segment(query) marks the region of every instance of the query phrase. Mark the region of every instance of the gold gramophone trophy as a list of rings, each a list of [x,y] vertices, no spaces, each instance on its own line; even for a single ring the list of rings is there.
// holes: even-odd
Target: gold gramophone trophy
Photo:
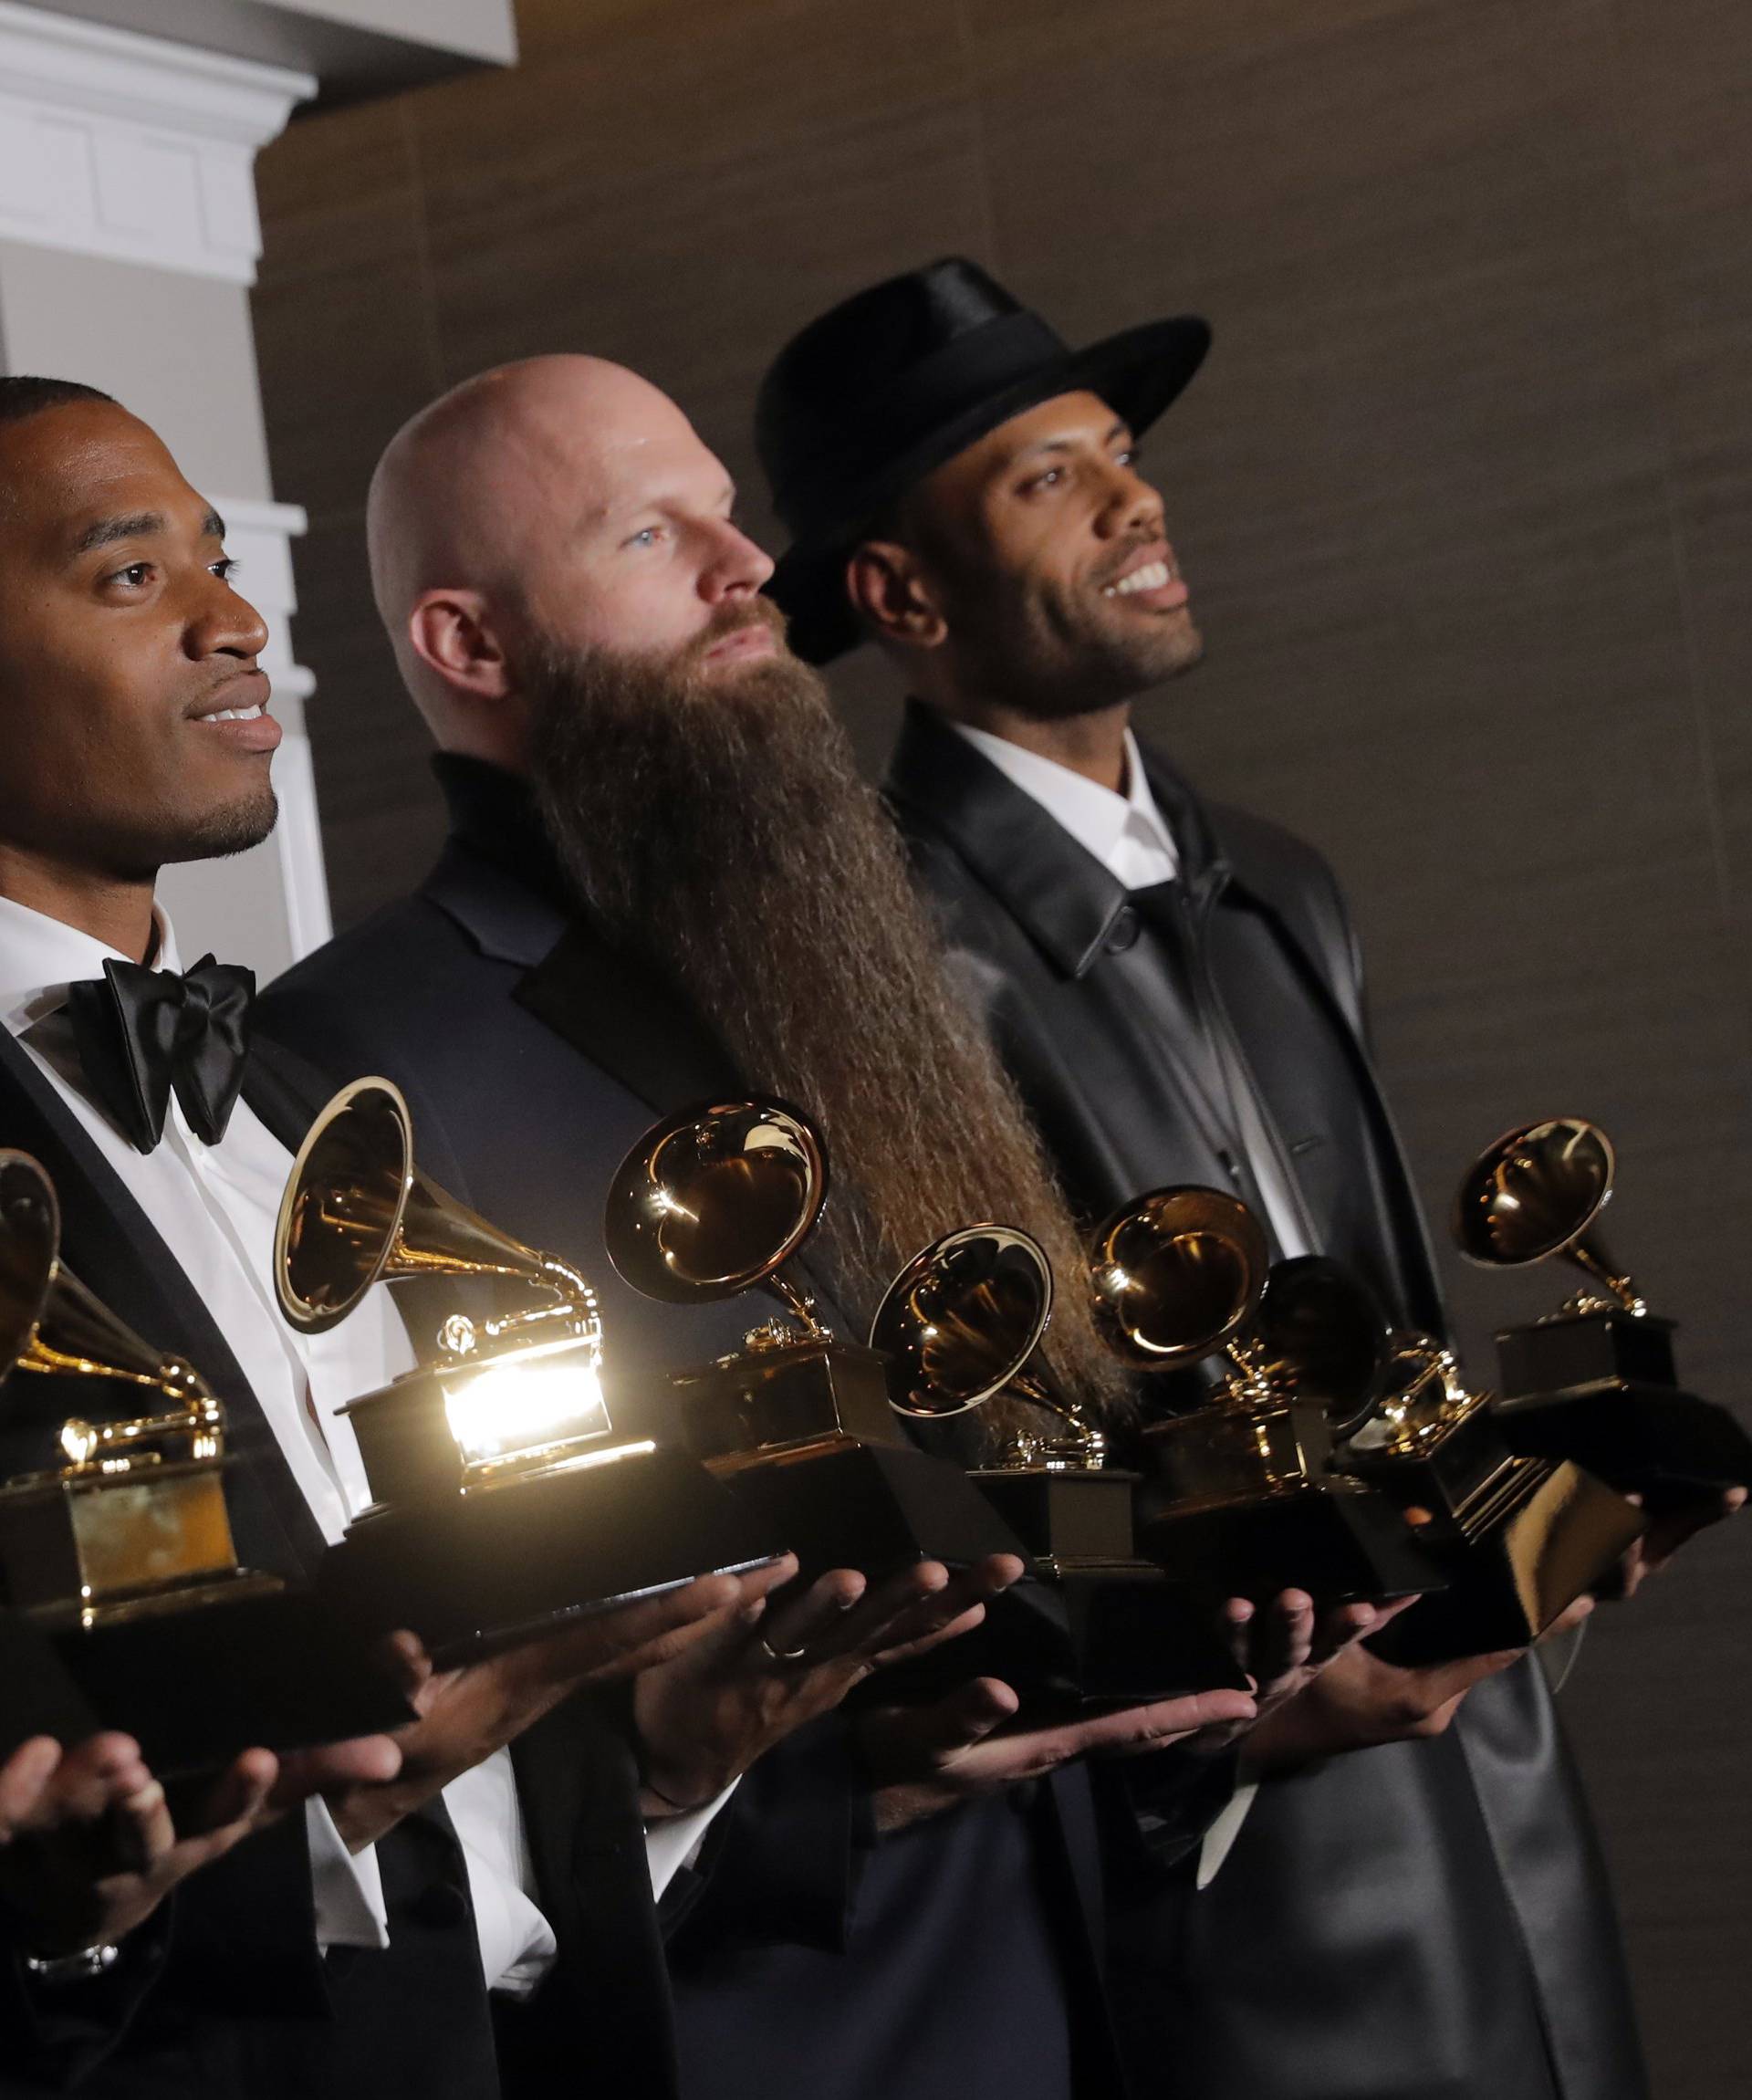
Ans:
[[[1415,1528],[1420,1543],[1449,1577],[1445,1588],[1384,1628],[1370,1644],[1392,1662],[1416,1666],[1523,1646],[1538,1636],[1574,1600],[1599,1584],[1645,1526],[1641,1511],[1592,1474],[1565,1461],[1515,1455],[1491,1396],[1468,1391],[1452,1351],[1428,1336],[1395,1333],[1375,1401],[1339,1447],[1339,1463],[1391,1496]]]
[[[22,1410],[36,1379],[75,1380],[98,1400],[107,1385],[145,1392],[171,1404],[163,1412],[120,1421],[65,1419],[57,1438],[65,1464],[0,1486],[0,1575],[10,1609],[47,1636],[80,1692],[92,1722],[132,1733],[160,1775],[216,1764],[246,1747],[289,1750],[402,1725],[413,1718],[386,1657],[372,1656],[308,1593],[238,1563],[225,1494],[224,1412],[193,1365],[155,1350],[119,1321],[59,1260],[59,1211],[49,1177],[27,1154],[0,1151],[0,1405]]]
[[[414,1167],[411,1112],[391,1081],[368,1077],[342,1089],[318,1115],[296,1160],[276,1222],[276,1273],[282,1312],[300,1332],[322,1332],[349,1315],[373,1283],[423,1279],[471,1280],[537,1296],[511,1311],[477,1317],[455,1311],[441,1322],[432,1360],[345,1407],[375,1500],[353,1521],[324,1568],[326,1592],[381,1625],[411,1627],[443,1665],[540,1635],[591,1610],[674,1587],[704,1573],[744,1571],[772,1558],[777,1546],[694,1460],[647,1440],[616,1439],[601,1389],[602,1330],[591,1288],[569,1263],[527,1248],[458,1204]]]
[[[1606,1251],[1597,1227],[1613,1187],[1615,1157],[1605,1132],[1580,1118],[1559,1118],[1522,1127],[1499,1139],[1472,1165],[1458,1192],[1453,1222],[1455,1239],[1470,1260],[1488,1268],[1517,1269],[1551,1259],[1580,1269],[1589,1283],[1553,1315],[1496,1334],[1505,1397],[1497,1409],[1513,1448],[1529,1455],[1574,1458],[1616,1486],[1681,1498],[1752,1483],[1752,1438],[1728,1410],[1679,1388],[1673,1348],[1674,1322],[1651,1313],[1628,1274]]]
[[[1332,1463],[1331,1393],[1313,1393],[1296,1356],[1273,1351],[1278,1335],[1331,1366],[1367,1353],[1366,1322],[1336,1264],[1286,1264],[1290,1312],[1271,1309],[1265,1235],[1246,1206],[1228,1194],[1195,1186],[1153,1191],[1121,1207],[1102,1225],[1092,1248],[1090,1278],[1097,1332],[1121,1363],[1144,1373],[1181,1371],[1215,1358],[1226,1367],[1209,1403],[1149,1425],[1142,1439],[1150,1456],[1138,1541],[1146,1554],[1207,1594],[1263,1599],[1292,1586],[1310,1593],[1319,1604],[1422,1594],[1444,1583],[1392,1500]]]
[[[1209,1604],[1136,1551],[1133,1507],[1138,1474],[1104,1465],[1106,1440],[1101,1431],[1027,1370],[1051,1318],[1054,1280],[1045,1252],[1030,1236],[1012,1228],[986,1223],[944,1234],[911,1260],[889,1287],[871,1325],[871,1346],[887,1359],[891,1403],[902,1416],[930,1423],[976,1414],[1001,1395],[1036,1409],[1038,1421],[1015,1423],[1000,1435],[993,1460],[970,1474],[1062,1597],[1077,1705],[1124,1707],[1218,1686],[1245,1689],[1250,1682],[1220,1636]],[[1006,1668],[980,1653],[978,1670],[1005,1677]],[[962,1677],[971,1674],[964,1653],[952,1656]]]
[[[662,1303],[704,1303],[761,1287],[779,1301],[784,1315],[750,1330],[741,1350],[671,1379],[688,1445],[798,1558],[805,1579],[847,1565],[875,1578],[924,1558],[964,1566],[994,1552],[1022,1553],[1021,1545],[960,1468],[915,1447],[891,1408],[885,1359],[835,1337],[784,1268],[808,1240],[826,1201],[829,1170],[819,1135],[800,1113],[769,1097],[744,1097],[698,1104],[653,1127],[621,1163],[609,1196],[604,1235],[611,1262],[628,1284]]]

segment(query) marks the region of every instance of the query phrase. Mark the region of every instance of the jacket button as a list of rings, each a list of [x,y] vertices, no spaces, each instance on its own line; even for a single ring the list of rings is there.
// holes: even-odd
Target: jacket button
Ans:
[[[1103,947],[1109,954],[1121,954],[1131,948],[1140,937],[1141,923],[1137,912],[1130,904],[1123,904],[1117,912],[1104,937]]]

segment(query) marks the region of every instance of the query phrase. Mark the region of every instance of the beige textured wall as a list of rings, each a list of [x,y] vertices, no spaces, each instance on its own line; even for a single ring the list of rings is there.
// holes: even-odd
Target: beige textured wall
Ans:
[[[256,311],[276,484],[310,506],[300,641],[323,688],[313,725],[337,915],[344,923],[417,878],[437,839],[436,803],[364,590],[360,506],[376,448],[431,392],[488,362],[559,346],[624,357],[673,390],[754,491],[746,419],[756,375],[788,330],[861,282],[953,248],[978,255],[1078,338],[1185,306],[1215,319],[1214,360],[1150,448],[1210,640],[1207,665],[1150,708],[1150,723],[1209,790],[1248,801],[1318,839],[1340,868],[1367,938],[1382,1060],[1433,1207],[1477,1143],[1526,1115],[1574,1108],[1606,1121],[1622,1153],[1616,1237],[1658,1303],[1684,1321],[1684,1361],[1702,1389],[1745,1403],[1752,1166],[1747,925],[1752,888],[1752,11],[1730,0],[525,0],[522,68],[297,124],[261,163],[268,250]],[[1751,1530],[1709,1541],[1647,1601],[1598,1626],[1565,1701],[1618,1874],[1662,2100],[1717,2100],[1741,2089],[1752,1822],[1745,1788]],[[1495,1318],[1549,1304],[1555,1286],[1453,1277],[1475,1346]],[[881,667],[860,662],[840,682],[847,711],[873,758],[893,722]]]

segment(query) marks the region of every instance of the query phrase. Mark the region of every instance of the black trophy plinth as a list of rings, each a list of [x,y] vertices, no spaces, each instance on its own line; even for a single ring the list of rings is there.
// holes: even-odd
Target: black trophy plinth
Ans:
[[[1517,1458],[1497,1477],[1487,1495],[1475,1499],[1455,1529],[1427,1542],[1450,1578],[1446,1590],[1420,1601],[1370,1639],[1368,1646],[1389,1662],[1413,1667],[1527,1646],[1571,1603],[1599,1583],[1643,1529],[1640,1513],[1601,1481],[1574,1465]]]
[[[397,1669],[377,1638],[307,1591],[287,1588],[271,1577],[242,1572],[190,1590],[105,1607],[88,1626],[75,1605],[33,1614],[99,1725],[135,1737],[146,1763],[160,1779],[218,1769],[245,1749],[287,1752],[407,1726],[414,1719]]]
[[[1214,1599],[1239,1595],[1261,1604],[1291,1587],[1308,1593],[1319,1606],[1422,1595],[1443,1587],[1445,1577],[1423,1551],[1398,1509],[1358,1483],[1335,1477],[1252,1500],[1170,1511],[1140,1526],[1139,1547],[1174,1577]]]
[[[1321,1605],[1419,1594],[1442,1586],[1443,1577],[1425,1556],[1398,1506],[1371,1487],[1331,1468],[1332,1438],[1323,1405],[1311,1400],[1225,1402],[1152,1425],[1143,1437],[1152,1463],[1138,1534],[1140,1551],[1209,1597],[1242,1596],[1262,1603],[1287,1588],[1303,1589]]]
[[[1417,1541],[1448,1578],[1444,1589],[1392,1622],[1371,1644],[1384,1658],[1406,1665],[1431,1663],[1527,1646],[1570,1604],[1606,1577],[1644,1526],[1642,1514],[1605,1483],[1573,1465],[1515,1457],[1506,1441],[1495,1407],[1476,1396],[1399,1447],[1389,1439],[1371,1449],[1364,1431],[1347,1447],[1344,1462],[1397,1502],[1416,1529]]]
[[[1061,1594],[1082,1707],[1129,1707],[1211,1688],[1247,1689],[1250,1681],[1223,1638],[1209,1599],[1136,1552],[1134,1508],[1139,1475],[1119,1468],[1065,1468],[1034,1466],[979,1470],[972,1476]]]
[[[874,1582],[926,1558],[960,1569],[996,1552],[1027,1556],[1021,1544],[962,1469],[912,1445],[889,1405],[884,1358],[844,1343],[811,1340],[749,1352],[674,1379],[688,1445],[749,1509],[762,1531],[798,1556],[805,1583],[834,1568],[855,1567]]]
[[[1752,1437],[1728,1409],[1679,1388],[1672,1343],[1674,1322],[1652,1315],[1606,1310],[1562,1314],[1539,1323],[1502,1331],[1496,1337],[1505,1397],[1498,1410],[1510,1448],[1526,1457],[1573,1459],[1617,1488],[1644,1491],[1659,1501],[1683,1500],[1752,1483]]]
[[[438,1664],[447,1666],[540,1637],[584,1616],[681,1586],[702,1574],[743,1572],[774,1559],[783,1542],[695,1461],[676,1452],[635,1444],[471,1485],[431,1499],[375,1506],[356,1520],[325,1561],[319,1588],[336,1609],[379,1629],[407,1627],[419,1635]]]

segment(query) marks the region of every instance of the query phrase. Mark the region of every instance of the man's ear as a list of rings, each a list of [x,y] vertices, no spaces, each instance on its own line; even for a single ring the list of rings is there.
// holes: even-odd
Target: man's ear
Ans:
[[[897,542],[874,539],[862,542],[848,559],[845,580],[851,604],[875,640],[906,647],[926,649],[938,648],[948,636],[948,625],[915,553]]]
[[[409,643],[416,654],[450,688],[474,699],[491,701],[506,698],[510,691],[510,675],[495,624],[484,596],[476,591],[459,589],[433,589],[419,597],[409,614]]]

